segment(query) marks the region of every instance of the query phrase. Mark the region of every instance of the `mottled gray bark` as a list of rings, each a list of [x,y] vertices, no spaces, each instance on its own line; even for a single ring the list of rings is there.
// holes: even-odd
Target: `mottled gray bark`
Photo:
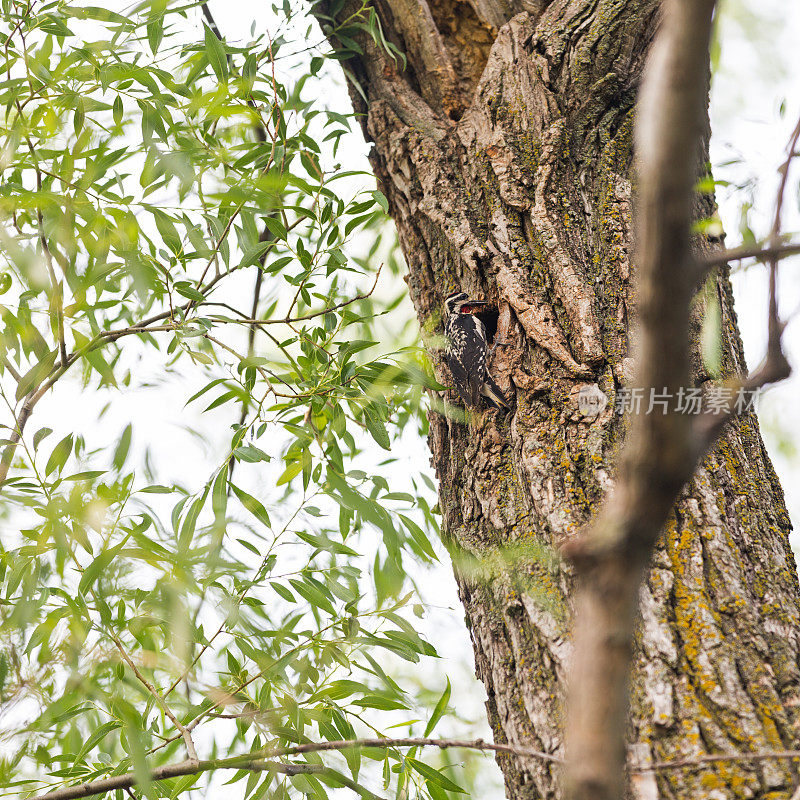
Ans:
[[[405,70],[364,36],[364,54],[347,65],[364,95],[351,93],[373,147],[372,162],[381,188],[388,198],[409,267],[408,284],[424,333],[441,331],[441,300],[455,288],[493,300],[501,308],[498,336],[512,344],[494,357],[493,377],[517,404],[511,417],[487,411],[466,421],[431,412],[430,444],[439,483],[444,535],[454,557],[454,566],[496,740],[562,754],[562,698],[570,658],[571,574],[557,554],[592,519],[613,482],[615,458],[626,424],[614,410],[614,400],[630,375],[629,332],[634,310],[631,228],[632,124],[638,81],[659,13],[655,0],[471,1],[377,0],[384,33],[407,57]],[[752,414],[734,421],[681,494],[641,592],[642,620],[638,634],[628,747],[636,763],[722,751],[797,746],[800,698],[798,585],[783,497]],[[786,761],[719,765],[634,778],[631,791],[641,798],[785,798],[795,778]],[[534,759],[499,756],[509,798],[559,797],[557,769]],[[723,324],[723,370],[729,375],[746,372],[726,269],[708,289],[720,302]],[[583,387],[597,387],[609,397],[609,406],[595,418],[582,415],[576,396]],[[710,380],[694,356],[694,379],[699,386]],[[695,327],[708,295],[695,299]],[[711,198],[698,200],[700,213],[711,211]]]

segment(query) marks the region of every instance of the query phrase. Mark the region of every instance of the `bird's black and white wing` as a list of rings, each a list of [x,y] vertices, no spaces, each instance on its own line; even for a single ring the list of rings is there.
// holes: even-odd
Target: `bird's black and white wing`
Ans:
[[[473,407],[478,407],[486,369],[487,344],[485,330],[481,321],[471,314],[459,314],[453,316],[448,322],[446,333],[448,344],[446,355],[447,364],[453,377],[456,389],[464,402]]]
[[[481,388],[481,392],[484,399],[492,408],[500,409],[511,410],[509,403],[503,392],[489,374],[487,369],[484,381]]]

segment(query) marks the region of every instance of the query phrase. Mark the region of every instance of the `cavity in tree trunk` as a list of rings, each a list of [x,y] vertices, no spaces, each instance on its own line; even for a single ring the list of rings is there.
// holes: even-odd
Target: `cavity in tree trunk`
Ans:
[[[500,311],[497,336],[511,344],[494,355],[493,376],[516,405],[512,416],[487,411],[463,421],[431,411],[429,441],[439,482],[443,527],[473,643],[477,673],[486,686],[488,715],[496,740],[562,754],[563,695],[570,655],[570,571],[556,554],[594,517],[614,478],[614,464],[626,423],[614,407],[630,371],[630,335],[634,309],[631,229],[633,112],[644,59],[658,21],[659,4],[650,0],[561,0],[556,2],[513,0],[376,0],[383,35],[406,57],[405,65],[361,35],[364,54],[347,62],[352,97],[372,147],[372,164],[391,211],[409,267],[408,286],[424,333],[441,332],[442,299],[457,288],[495,303]],[[681,495],[641,591],[642,613],[633,678],[629,744],[632,764],[708,753],[797,747],[800,700],[798,584],[782,492],[762,443],[753,413],[734,420]],[[784,797],[794,782],[789,762],[764,761],[640,775],[631,781],[632,795],[647,798]],[[697,327],[706,304],[716,297],[722,313],[722,376],[746,373],[727,271],[722,269],[694,300]],[[559,797],[557,767],[537,759],[502,755],[500,761],[510,799]],[[603,392],[610,401],[601,414],[586,417],[577,403],[580,391]],[[711,378],[695,355],[693,380],[698,387]],[[697,198],[698,217],[713,212],[712,197]]]

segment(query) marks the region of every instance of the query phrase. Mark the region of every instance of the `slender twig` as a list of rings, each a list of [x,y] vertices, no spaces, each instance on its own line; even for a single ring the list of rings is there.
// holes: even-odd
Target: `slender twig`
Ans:
[[[263,281],[263,270],[266,260],[266,250],[260,258],[256,274],[253,292],[253,298],[251,314],[251,318],[255,318],[258,312]],[[251,323],[248,331],[247,352],[247,358],[254,356],[255,338],[258,327]],[[248,402],[246,397],[242,402],[239,423],[240,428],[244,425],[248,410]],[[230,488],[233,473],[237,462],[232,453],[228,466],[228,479]],[[265,225],[259,238],[259,242],[268,242],[273,238],[269,228]],[[259,138],[264,139],[264,129],[256,129],[261,134]],[[207,11],[207,4],[203,3],[203,10]]]
[[[113,633],[109,632],[109,636],[113,641],[124,660],[133,671],[137,678],[146,688],[158,705],[180,733],[184,741],[190,763],[199,764],[199,758],[189,729],[180,722],[155,686],[149,682],[129,655],[118,638]]]
[[[297,391],[290,395],[276,392],[270,379],[271,378],[278,380],[292,390],[292,386],[274,375],[270,374],[268,370],[261,366],[254,367],[262,377],[267,385],[268,392],[272,393],[274,397],[279,398],[296,399],[302,396]],[[209,334],[204,334],[204,338],[230,353],[240,360],[246,358],[234,349]]]
[[[7,358],[2,358],[2,364],[4,368],[6,368],[11,375],[18,384],[21,379],[21,375],[15,368]]]
[[[242,324],[249,324],[255,326],[263,325],[290,324],[305,321],[334,312],[350,305],[358,301],[370,297],[375,291],[383,267],[383,263],[378,267],[372,287],[367,291],[359,294],[347,300],[321,310],[294,317],[287,316],[282,318],[277,318],[262,320],[251,318],[250,319],[244,318],[238,321]]]
[[[797,150],[798,141],[800,141],[800,120],[799,118],[791,135],[789,144],[787,148],[787,155],[784,161],[779,168],[778,172],[780,176],[779,185],[776,194],[776,201],[770,240],[770,245],[775,246],[779,244],[779,239],[781,231],[782,218],[782,214],[789,171],[794,158],[800,155]]]
[[[712,253],[703,258],[700,266],[702,271],[706,271],[714,267],[721,266],[731,261],[753,259],[758,262],[769,262],[771,273],[777,269],[777,260],[800,254],[800,243],[781,242],[782,215],[789,172],[793,159],[799,155],[797,148],[800,137],[800,120],[799,118],[786,148],[787,156],[778,169],[779,179],[772,225],[770,235],[766,241],[751,246],[747,245],[727,250]]]
[[[257,315],[263,281],[263,270],[259,268],[257,271],[253,291],[253,301],[251,313],[251,319],[255,319]],[[257,328],[256,324],[251,322],[248,334],[247,354],[250,358],[254,353],[255,336]]]
[[[55,305],[58,347],[62,363],[66,363],[67,355],[63,311],[63,290],[62,283],[56,278],[52,254],[44,231],[43,216],[40,209],[37,209],[38,229],[39,237],[54,297],[53,300]],[[37,170],[37,181],[41,192],[41,180]]]
[[[701,264],[702,269],[706,270],[726,264],[731,261],[737,261],[752,259],[758,262],[764,262],[774,258],[784,258],[800,254],[800,243],[771,244],[767,241],[753,245],[745,245],[730,249],[712,252],[703,258]]]
[[[406,737],[396,738],[377,737],[369,738],[306,743],[270,750],[266,748],[248,756],[262,758],[290,756],[313,752],[340,751],[356,748],[428,747],[443,749],[460,748],[528,756],[554,763],[562,763],[562,758],[532,748],[486,742],[482,739],[469,740],[449,739],[438,739],[422,737]]]
[[[17,415],[15,427],[10,434],[7,444],[0,459],[0,486],[5,482],[17,446],[21,438],[26,424],[32,412],[34,405],[38,398],[33,394],[29,394],[25,399],[20,413]]]

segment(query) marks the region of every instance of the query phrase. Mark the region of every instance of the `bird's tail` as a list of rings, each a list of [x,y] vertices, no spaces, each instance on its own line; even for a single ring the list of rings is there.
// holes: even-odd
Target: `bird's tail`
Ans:
[[[511,412],[511,406],[502,391],[492,379],[487,374],[485,380],[481,388],[481,394],[490,406],[497,409],[504,409]]]

